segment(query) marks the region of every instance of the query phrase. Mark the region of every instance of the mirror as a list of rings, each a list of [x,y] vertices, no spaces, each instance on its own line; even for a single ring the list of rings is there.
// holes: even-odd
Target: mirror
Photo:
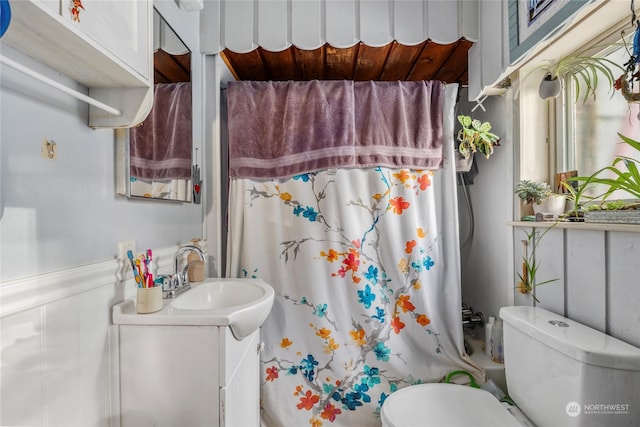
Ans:
[[[119,143],[117,172],[118,178],[118,193],[126,197],[199,203],[199,193],[193,190],[199,188],[199,170],[197,166],[192,166],[192,101],[191,78],[191,53],[188,48],[158,12],[154,8],[154,104],[149,116],[138,126],[124,131],[117,138]]]

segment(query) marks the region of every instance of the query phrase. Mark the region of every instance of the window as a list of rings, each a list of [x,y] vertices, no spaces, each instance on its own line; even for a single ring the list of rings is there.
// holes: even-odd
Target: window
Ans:
[[[579,87],[580,98],[576,101],[574,79],[567,79],[563,95],[558,102],[562,116],[559,124],[564,131],[560,133],[557,155],[557,171],[577,170],[579,175],[587,176],[599,169],[611,164],[616,156],[630,154],[624,152],[626,145],[620,143],[619,133],[640,141],[640,104],[627,103],[618,90],[614,92],[602,74],[595,99],[591,96],[583,103],[585,88]],[[617,64],[623,65],[628,61],[629,55],[625,47],[619,47],[606,56]],[[601,187],[591,192],[590,196],[597,196],[603,192]],[[611,198],[625,198],[624,194],[618,194]],[[622,72],[613,71],[616,76]]]

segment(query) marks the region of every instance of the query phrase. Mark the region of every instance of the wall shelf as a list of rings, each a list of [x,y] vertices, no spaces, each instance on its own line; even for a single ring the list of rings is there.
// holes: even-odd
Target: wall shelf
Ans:
[[[120,117],[90,105],[89,127],[130,127],[141,122],[150,110],[153,100],[153,83],[151,50],[152,2],[147,0],[122,2],[118,7],[123,9],[119,14],[114,11],[113,15],[105,15],[104,8],[118,2],[104,1],[92,11],[83,11],[83,18],[108,26],[109,20],[118,21],[121,14],[136,10],[135,17],[125,23],[113,21],[113,26],[122,30],[124,25],[135,26],[131,31],[120,31],[130,38],[121,40],[121,51],[117,51],[111,46],[105,46],[84,31],[82,26],[57,12],[66,8],[56,2],[33,0],[25,0],[12,3],[12,19],[8,29],[1,41],[19,50],[51,68],[64,74],[88,88],[88,96],[121,112]]]
[[[640,225],[630,224],[597,223],[577,222],[560,222],[556,223],[552,221],[539,222],[529,221],[512,221],[507,224],[515,228],[549,228],[553,226],[560,229],[583,230],[607,231],[622,232],[635,232],[640,233]]]

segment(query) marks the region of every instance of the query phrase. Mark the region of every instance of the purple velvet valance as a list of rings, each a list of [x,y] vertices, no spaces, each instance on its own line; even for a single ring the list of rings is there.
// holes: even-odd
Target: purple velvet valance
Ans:
[[[314,81],[306,82],[245,82],[228,82],[229,173],[231,177],[263,179],[282,178],[323,169],[384,166],[393,168],[440,169],[443,160],[442,121],[443,83],[433,81],[393,82]]]

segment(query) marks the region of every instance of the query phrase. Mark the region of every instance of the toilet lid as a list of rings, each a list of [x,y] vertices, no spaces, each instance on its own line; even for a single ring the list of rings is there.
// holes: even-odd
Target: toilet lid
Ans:
[[[424,384],[412,386],[396,391],[385,399],[381,412],[381,418],[384,426],[393,427],[421,427],[430,426],[467,427],[471,426],[478,427],[520,427],[521,425],[497,399],[490,393],[484,390],[461,385],[436,383],[438,384]]]

